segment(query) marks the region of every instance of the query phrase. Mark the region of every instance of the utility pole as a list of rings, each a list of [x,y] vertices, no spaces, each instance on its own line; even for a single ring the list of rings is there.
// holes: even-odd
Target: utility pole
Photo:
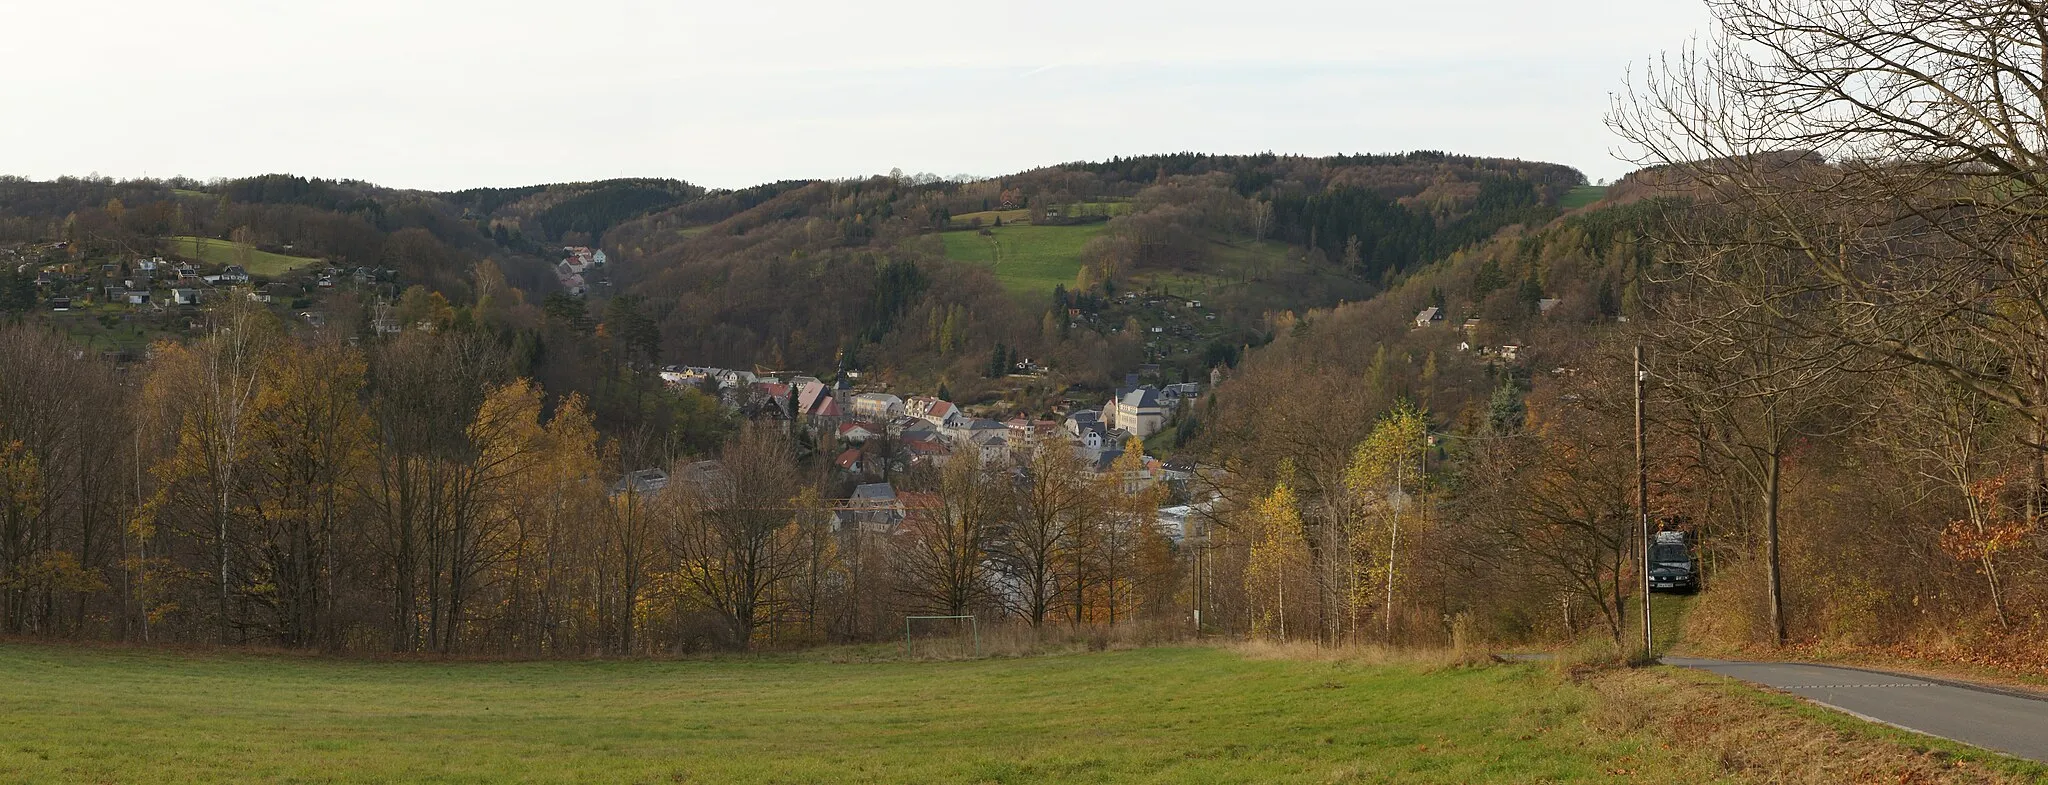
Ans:
[[[1635,384],[1635,438],[1637,493],[1637,507],[1639,516],[1640,546],[1638,553],[1641,578],[1642,645],[1645,659],[1653,656],[1652,620],[1650,586],[1650,549],[1652,536],[1648,500],[1645,419],[1645,387],[1648,375],[1643,362],[1642,346],[1639,342],[1634,348]]]

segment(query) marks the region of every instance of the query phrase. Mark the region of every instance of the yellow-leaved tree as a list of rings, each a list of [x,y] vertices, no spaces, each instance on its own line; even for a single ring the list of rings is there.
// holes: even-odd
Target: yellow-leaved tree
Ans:
[[[1351,558],[1345,602],[1348,607],[1342,615],[1356,629],[1376,599],[1381,600],[1382,629],[1391,635],[1401,571],[1403,536],[1413,541],[1420,533],[1421,522],[1426,521],[1427,485],[1423,464],[1428,440],[1426,413],[1404,400],[1383,415],[1367,438],[1356,447],[1345,475],[1345,487],[1358,514],[1349,517],[1352,523],[1347,539]]]
[[[158,513],[208,550],[217,626],[222,643],[246,639],[250,591],[260,587],[260,576],[247,565],[247,526],[250,510],[247,488],[265,371],[283,336],[275,316],[243,300],[230,299],[227,305],[209,314],[210,333],[189,344],[161,342],[153,348],[156,357],[143,394],[175,429],[175,440],[151,471],[168,496]]]
[[[266,615],[249,621],[283,646],[339,645],[336,628],[339,558],[353,520],[356,485],[371,465],[372,424],[359,394],[365,384],[366,364],[361,352],[334,339],[270,353],[259,368],[255,413],[251,420],[247,495],[250,586]]]
[[[1252,635],[1282,639],[1303,632],[1300,622],[1290,624],[1289,615],[1302,616],[1302,610],[1312,599],[1306,578],[1310,569],[1310,557],[1304,537],[1298,496],[1284,479],[1256,503],[1251,511],[1249,554],[1245,571],[1246,589],[1251,606]]]

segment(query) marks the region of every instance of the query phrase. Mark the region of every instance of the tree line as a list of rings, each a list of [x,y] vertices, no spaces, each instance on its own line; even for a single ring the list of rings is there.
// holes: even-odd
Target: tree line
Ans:
[[[900,634],[903,614],[922,610],[1058,626],[1181,621],[1184,605],[1181,561],[1153,522],[1159,491],[1128,493],[1123,480],[1140,468],[1136,450],[1100,480],[1059,439],[1015,462],[959,459],[899,476],[900,510],[844,509],[827,466],[801,455],[798,438],[767,423],[745,426],[702,455],[648,447],[649,431],[602,434],[582,395],[549,396],[488,333],[447,324],[357,345],[333,334],[291,335],[265,309],[230,303],[208,312],[205,333],[188,343],[159,343],[145,363],[119,370],[32,326],[7,327],[0,347],[0,629],[10,634],[163,642],[203,642],[328,650],[547,655],[642,653],[884,639]],[[667,484],[646,482],[648,468],[666,469]]]

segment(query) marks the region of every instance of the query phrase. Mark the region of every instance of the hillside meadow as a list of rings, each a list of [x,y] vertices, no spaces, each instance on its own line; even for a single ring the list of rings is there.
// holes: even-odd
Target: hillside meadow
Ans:
[[[1013,295],[1034,299],[1049,295],[1056,285],[1072,286],[1082,265],[1081,252],[1088,241],[1103,231],[1105,223],[1065,226],[1008,225],[987,229],[988,235],[972,230],[946,232],[941,235],[949,259],[992,266],[999,282]]]
[[[1591,693],[1538,666],[1465,667],[1361,664],[1252,657],[1218,648],[1177,648],[976,661],[829,662],[814,655],[695,660],[462,663],[348,661],[301,657],[0,644],[0,776],[4,782],[1046,782],[1317,782],[1498,783],[1635,781],[1626,772],[1659,771],[1687,783],[1714,779],[1646,733],[1604,733],[1586,720]]]
[[[244,264],[243,251],[247,253],[247,271],[253,275],[272,277],[318,263],[319,259],[281,254],[260,250],[232,241],[192,236],[177,236],[169,239],[169,249],[176,255],[197,260],[210,265]]]

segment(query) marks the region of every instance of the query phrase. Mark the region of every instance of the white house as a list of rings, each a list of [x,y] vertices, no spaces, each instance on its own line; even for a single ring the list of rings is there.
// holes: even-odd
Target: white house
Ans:
[[[906,415],[924,420],[941,429],[951,426],[964,417],[959,408],[950,402],[933,397],[914,397],[904,402]]]
[[[839,426],[837,430],[837,437],[841,440],[853,444],[861,444],[880,435],[876,430],[858,422],[848,422]]]
[[[885,393],[864,393],[855,397],[853,406],[854,414],[860,417],[879,420],[884,420],[903,415],[905,411],[903,400],[897,396]]]
[[[1118,395],[1105,405],[1102,418],[1108,427],[1127,431],[1140,438],[1148,437],[1165,427],[1166,414],[1157,389],[1148,385],[1141,387],[1119,390]]]

